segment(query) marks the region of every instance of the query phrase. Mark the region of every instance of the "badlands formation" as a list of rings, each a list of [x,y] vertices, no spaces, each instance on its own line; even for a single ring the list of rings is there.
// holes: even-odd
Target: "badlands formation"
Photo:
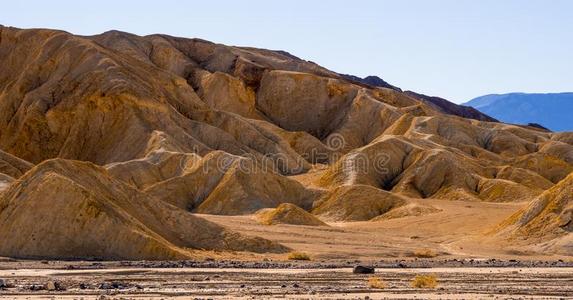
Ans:
[[[459,223],[480,223],[484,226],[470,229],[473,236],[535,253],[573,255],[573,133],[554,133],[538,128],[501,123],[473,109],[456,105],[440,98],[405,92],[375,77],[361,78],[339,74],[282,51],[226,46],[202,40],[159,35],[138,36],[113,30],[96,36],[78,36],[62,31],[38,29],[24,30],[0,26],[0,247],[0,256],[52,259],[185,259],[249,253],[280,254],[299,249],[270,235],[256,233],[282,225],[301,235],[312,225],[324,232],[381,226],[408,219],[408,230],[415,231],[419,219],[425,224],[452,219]],[[255,220],[257,230],[244,230],[227,220]],[[445,235],[451,229],[438,227]],[[466,214],[456,217],[458,209]],[[479,213],[486,206],[489,213]]]

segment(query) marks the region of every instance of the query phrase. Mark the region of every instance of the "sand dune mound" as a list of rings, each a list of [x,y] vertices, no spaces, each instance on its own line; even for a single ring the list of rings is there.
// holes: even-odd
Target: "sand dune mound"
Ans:
[[[311,212],[313,214],[330,221],[366,221],[383,214],[403,204],[404,200],[400,197],[385,191],[368,186],[362,185],[354,185],[350,186],[342,186],[333,190],[315,202],[314,206]]]
[[[524,209],[505,221],[501,226],[505,228],[505,232],[510,232],[511,237],[535,245],[537,249],[544,251],[557,252],[573,256],[573,173],[552,188],[546,191],[534,200]]]
[[[258,222],[265,225],[286,224],[295,225],[320,226],[328,226],[315,216],[295,205],[290,203],[284,203],[275,208],[269,208],[258,211],[255,216]]]
[[[57,258],[61,259],[80,258],[125,259],[182,259],[196,256],[195,249],[231,250],[265,252],[278,252],[286,250],[283,246],[258,238],[248,238],[235,233],[154,198],[145,195],[125,184],[111,178],[105,170],[89,163],[61,160],[50,160],[39,165],[25,175],[5,192],[0,200],[0,235],[3,241],[0,245],[0,255],[7,256]]]

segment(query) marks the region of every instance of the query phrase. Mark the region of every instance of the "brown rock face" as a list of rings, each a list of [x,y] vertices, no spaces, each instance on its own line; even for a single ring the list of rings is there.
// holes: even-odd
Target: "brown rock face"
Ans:
[[[282,252],[287,248],[268,241],[242,236],[192,214],[196,213],[230,215],[251,214],[265,208],[273,209],[289,202],[297,207],[286,209],[307,217],[302,211],[333,221],[383,220],[438,212],[411,198],[499,202],[522,202],[548,198],[559,187],[566,188],[573,171],[573,133],[558,133],[500,123],[440,99],[428,99],[385,84],[381,86],[339,74],[281,51],[227,46],[200,40],[159,35],[141,36],[115,31],[88,37],[53,30],[0,27],[0,222],[0,256],[75,258],[96,257],[118,259],[176,259],[200,256],[200,249]],[[563,230],[567,227],[568,214],[547,213],[544,218]]]

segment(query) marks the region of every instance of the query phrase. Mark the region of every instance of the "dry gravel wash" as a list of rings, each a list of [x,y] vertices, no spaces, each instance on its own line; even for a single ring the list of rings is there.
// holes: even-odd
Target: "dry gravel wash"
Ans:
[[[0,299],[132,299],[137,298],[160,299],[173,297],[183,299],[264,299],[275,298],[298,299],[398,299],[455,299],[482,298],[495,299],[515,298],[556,299],[573,298],[573,267],[559,268],[419,268],[403,269],[393,268],[377,269],[375,276],[380,277],[388,286],[383,290],[369,288],[367,284],[368,275],[354,275],[351,268],[317,269],[191,268],[127,268],[123,267],[86,270],[36,269],[0,270],[0,277],[14,287],[0,290]],[[436,274],[439,283],[437,289],[414,289],[409,285],[415,274]],[[44,285],[51,281],[59,281],[66,287],[66,291],[31,291],[29,287]]]

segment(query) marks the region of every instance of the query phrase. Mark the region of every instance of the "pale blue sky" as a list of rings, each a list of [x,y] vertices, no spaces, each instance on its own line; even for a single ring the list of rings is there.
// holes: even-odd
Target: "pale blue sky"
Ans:
[[[525,92],[554,92],[573,91],[573,0],[519,0],[369,1],[271,1],[175,1],[171,0],[153,1],[14,1],[4,1],[0,10],[0,24],[24,28],[39,27],[62,29],[77,34],[90,35],[114,29],[140,34],[162,33],[185,37],[198,37],[220,43],[285,50],[304,59],[311,60],[337,72],[354,74],[360,76],[377,75],[394,85],[419,92],[444,97],[456,102],[462,102],[484,94],[520,91]]]

